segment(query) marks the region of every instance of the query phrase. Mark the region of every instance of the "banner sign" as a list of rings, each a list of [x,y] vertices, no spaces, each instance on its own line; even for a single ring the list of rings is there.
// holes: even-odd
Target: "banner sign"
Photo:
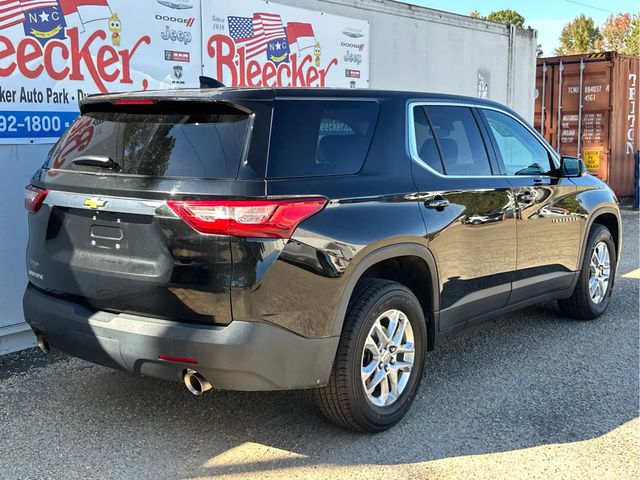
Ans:
[[[89,94],[120,91],[197,86],[201,71],[200,50],[201,39],[200,16],[200,0],[0,0],[0,143],[49,143],[55,141],[78,115],[78,100]]]
[[[368,87],[369,78],[369,22],[257,0],[238,1],[205,1],[202,5],[203,53],[204,75],[218,79],[226,85],[246,87],[270,86],[295,87]]]
[[[368,22],[255,0],[230,1],[223,0],[0,0],[0,144],[54,143],[78,115],[78,101],[88,94],[137,90],[198,87],[200,74],[211,76],[230,86],[321,86],[368,87],[369,57],[369,27]]]

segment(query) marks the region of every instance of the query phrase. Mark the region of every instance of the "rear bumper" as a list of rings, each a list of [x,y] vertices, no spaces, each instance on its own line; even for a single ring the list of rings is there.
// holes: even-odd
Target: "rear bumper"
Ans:
[[[141,375],[176,381],[181,381],[184,370],[188,367],[198,371],[216,388],[239,390],[271,390],[305,388],[323,385],[327,382],[332,366],[339,338],[335,337],[312,339],[302,337],[279,327],[260,322],[234,321],[226,326],[207,326],[175,322],[126,314],[116,314],[93,310],[81,305],[59,299],[41,292],[28,285],[23,300],[25,317],[35,333],[43,334],[52,347],[97,364],[126,370]],[[158,360],[160,355],[197,359],[197,365]]]

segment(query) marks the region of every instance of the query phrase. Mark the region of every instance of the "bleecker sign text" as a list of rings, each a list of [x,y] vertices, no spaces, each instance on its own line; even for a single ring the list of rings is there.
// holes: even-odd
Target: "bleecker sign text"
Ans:
[[[151,44],[151,38],[147,35],[141,37],[131,49],[117,49],[110,45],[105,44],[99,47],[93,56],[90,49],[95,48],[100,42],[108,39],[105,30],[97,30],[81,43],[77,28],[68,28],[67,32],[68,42],[55,39],[48,41],[44,47],[35,38],[25,37],[16,45],[7,37],[0,34],[0,77],[8,77],[18,70],[22,76],[31,79],[36,79],[44,73],[55,81],[72,80],[85,80],[82,69],[84,67],[99,90],[104,93],[108,91],[106,84],[118,81],[123,84],[132,84],[131,69],[131,61],[141,44]],[[142,81],[142,88],[146,90],[148,83],[146,79]],[[64,64],[64,67],[55,67],[55,63]]]
[[[203,75],[215,78],[228,86],[249,87],[322,87],[364,88],[369,87],[369,26],[366,21],[259,0],[244,0],[231,2],[202,1],[202,27],[201,46]],[[357,39],[343,33],[352,31],[361,32]],[[173,28],[179,28],[180,24],[174,23]]]
[[[336,58],[331,59],[324,68],[317,68],[314,64],[313,55],[308,55],[298,58],[297,53],[290,53],[290,63],[281,63],[277,66],[269,61],[263,64],[255,60],[247,60],[245,53],[245,47],[237,48],[232,39],[225,35],[213,35],[208,42],[207,52],[210,58],[214,60],[216,67],[216,78],[225,78],[225,74],[231,74],[232,85],[244,87],[271,86],[289,86],[300,87],[325,86],[327,73],[339,62]]]

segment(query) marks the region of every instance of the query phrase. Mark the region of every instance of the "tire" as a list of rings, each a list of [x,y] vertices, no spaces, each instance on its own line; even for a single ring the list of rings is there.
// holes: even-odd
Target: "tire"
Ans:
[[[427,341],[426,323],[421,305],[413,293],[403,285],[396,282],[379,279],[365,279],[358,284],[351,299],[332,371],[327,385],[315,390],[316,401],[327,418],[342,427],[359,432],[381,432],[395,425],[405,414],[411,406],[422,377]],[[403,337],[398,341],[389,343],[373,328],[376,322],[386,336],[390,331],[393,317],[400,324],[405,324],[404,333],[397,333],[396,339]],[[371,387],[379,377],[384,379],[368,395],[365,389],[364,381]],[[362,379],[364,365],[374,368],[367,380]],[[393,392],[392,377],[397,379],[396,386],[397,396],[385,392]],[[391,345],[386,349],[377,347],[385,343]],[[412,367],[408,371],[408,366],[412,361]],[[413,354],[409,353],[413,344]],[[374,350],[383,353],[374,354]]]
[[[609,304],[613,287],[617,262],[615,245],[610,231],[603,225],[595,224],[590,231],[578,280],[572,296],[567,299],[558,300],[559,307],[564,316],[580,320],[592,320],[597,318],[605,312]],[[609,275],[604,295],[593,297],[590,288],[590,279],[593,273],[592,260],[595,249],[601,245],[605,245],[609,259]]]

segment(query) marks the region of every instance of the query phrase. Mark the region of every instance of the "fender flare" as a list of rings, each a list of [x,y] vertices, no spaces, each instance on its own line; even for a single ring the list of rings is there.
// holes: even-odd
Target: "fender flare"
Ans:
[[[344,322],[349,302],[357,283],[368,268],[382,261],[399,257],[414,256],[423,259],[427,266],[428,271],[431,277],[431,288],[432,312],[424,312],[428,322],[435,323],[440,301],[438,275],[435,258],[429,249],[425,246],[419,243],[406,242],[379,248],[368,253],[361,259],[357,263],[351,272],[346,282],[336,314],[333,327],[332,336],[341,336]],[[432,341],[433,335],[429,332],[431,337],[430,341]],[[431,320],[428,318],[433,315]]]
[[[620,218],[620,211],[615,207],[608,205],[605,205],[597,208],[589,216],[582,238],[580,241],[580,268],[581,268],[587,246],[587,239],[591,230],[591,228],[595,222],[596,218],[603,214],[608,213],[612,214],[616,219],[618,223],[618,236],[617,240],[616,265],[619,263],[620,258],[620,254],[622,251],[622,221]]]
[[[618,226],[618,239],[616,247],[616,270],[619,263],[619,259],[622,246],[622,227],[620,213],[616,207],[609,205],[605,205],[596,208],[589,216],[584,232],[581,239],[579,260],[578,267],[578,273],[582,268],[582,267],[586,253],[587,240],[596,218],[603,214],[613,214],[617,220]],[[573,289],[577,283],[579,275],[576,275],[571,287],[571,292]],[[615,274],[612,279],[615,283]]]

